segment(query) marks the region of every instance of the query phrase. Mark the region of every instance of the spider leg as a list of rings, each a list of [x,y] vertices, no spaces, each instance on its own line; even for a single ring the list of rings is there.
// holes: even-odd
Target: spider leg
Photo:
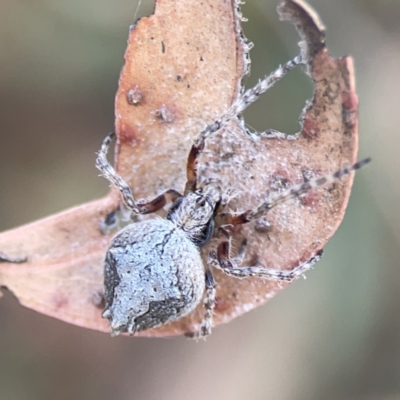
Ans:
[[[168,203],[173,203],[179,198],[183,196],[180,193],[172,189],[170,189],[157,196],[153,199],[147,202],[140,201],[137,205],[139,209],[141,214],[145,214],[152,213],[157,211],[163,207]]]
[[[138,203],[135,201],[131,190],[127,183],[117,174],[115,170],[110,164],[107,159],[107,154],[111,141],[115,137],[115,133],[111,133],[104,139],[96,161],[96,167],[101,171],[101,175],[110,181],[120,192],[123,200],[127,207],[135,214],[145,214],[152,213],[160,209],[168,202],[173,202],[178,198],[182,196],[180,193],[172,189],[168,190],[162,194],[149,201],[145,202],[142,201]]]
[[[205,274],[206,290],[206,295],[204,299],[204,306],[205,312],[203,320],[200,327],[199,336],[201,337],[205,337],[211,334],[213,313],[215,306],[215,301],[216,287],[214,279],[211,270],[207,269]]]
[[[195,142],[192,146],[188,157],[186,169],[187,173],[187,181],[185,186],[184,195],[186,195],[191,192],[195,192],[197,188],[197,165],[198,159],[204,149],[205,142],[204,140],[199,143]]]
[[[187,164],[187,182],[185,188],[185,195],[196,190],[197,174],[197,161],[203,150],[205,145],[205,140],[211,135],[219,130],[225,124],[230,120],[234,118],[243,111],[251,104],[257,100],[260,95],[268,90],[288,72],[303,61],[300,55],[280,67],[260,81],[252,88],[246,91],[235,101],[224,115],[210,124],[206,126],[195,141],[189,153]]]
[[[226,123],[242,112],[250,105],[257,100],[260,96],[262,94],[268,90],[277,82],[285,76],[287,72],[288,72],[298,65],[302,63],[302,59],[300,55],[291,60],[282,66],[281,66],[263,79],[258,82],[254,87],[247,90],[235,101],[224,115],[205,128],[199,135],[195,142],[198,146],[209,136],[217,131]]]
[[[200,338],[204,338],[211,334],[212,326],[213,311],[215,307],[215,301],[216,287],[214,279],[211,271],[208,267],[205,272],[205,280],[206,294],[203,303],[205,312],[199,331],[192,333],[187,333],[185,336],[196,339]]]
[[[356,163],[349,167],[341,169],[332,174],[317,178],[311,180],[302,184],[297,185],[281,193],[275,197],[263,203],[253,210],[248,210],[242,213],[237,214],[229,213],[222,213],[216,216],[215,221],[216,219],[217,226],[243,224],[262,217],[270,210],[275,207],[294,198],[301,196],[309,191],[326,185],[334,182],[339,179],[344,175],[349,174],[353,171],[358,170],[371,161],[370,157]]]
[[[227,275],[238,278],[245,278],[254,276],[270,280],[291,282],[299,277],[311,268],[321,258],[323,251],[321,250],[313,257],[305,263],[299,265],[292,270],[283,271],[278,269],[257,266],[245,267],[238,267],[230,258],[230,237],[226,230],[221,230],[220,242],[219,243],[216,251],[211,251],[209,258],[212,266],[222,270]]]

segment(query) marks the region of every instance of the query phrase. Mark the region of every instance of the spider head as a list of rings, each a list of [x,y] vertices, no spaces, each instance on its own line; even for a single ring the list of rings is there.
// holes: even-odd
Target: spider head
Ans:
[[[212,183],[206,183],[203,187],[180,198],[174,203],[169,211],[167,218],[185,232],[193,243],[200,247],[208,242],[212,237],[214,230],[214,217],[216,209],[221,200],[221,191],[220,187]]]

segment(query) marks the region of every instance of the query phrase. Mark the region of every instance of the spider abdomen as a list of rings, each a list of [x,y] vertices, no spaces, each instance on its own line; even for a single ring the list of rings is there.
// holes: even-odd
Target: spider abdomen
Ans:
[[[111,329],[114,334],[125,332],[132,334],[137,331],[153,328],[181,318],[193,310],[202,298],[205,286],[205,275],[204,266],[198,249],[188,238],[183,231],[176,227],[171,221],[163,219],[154,219],[131,224],[118,233],[111,243],[106,256],[104,281],[105,285],[105,299],[106,305],[103,316],[110,321]]]

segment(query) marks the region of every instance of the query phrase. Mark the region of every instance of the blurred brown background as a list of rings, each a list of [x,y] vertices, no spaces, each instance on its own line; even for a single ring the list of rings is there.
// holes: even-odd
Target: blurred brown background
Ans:
[[[139,399],[279,399],[333,399],[400,399],[400,156],[400,2],[396,0],[311,0],[328,28],[327,44],[335,56],[351,54],[355,60],[360,107],[360,157],[373,156],[373,164],[358,173],[346,217],[338,232],[326,248],[325,256],[316,269],[267,304],[227,325],[218,327],[206,342],[195,343],[184,338],[164,339],[112,338],[105,334],[80,329],[22,308],[8,291],[0,302],[0,400]],[[113,103],[130,24],[135,20],[136,0],[97,1],[93,0],[0,0],[0,230],[5,230],[106,194],[107,185],[94,168],[95,153],[106,133],[113,129]],[[247,80],[247,86],[296,54],[298,37],[291,24],[279,22],[275,9],[277,1],[248,0],[242,11],[249,20],[244,26],[245,33],[255,44],[252,54],[252,74]],[[298,71],[294,71],[246,112],[248,124],[259,130],[273,128],[288,132],[298,131],[297,117],[311,91],[310,82]],[[138,9],[137,17],[149,14],[153,7],[150,1],[144,0]]]

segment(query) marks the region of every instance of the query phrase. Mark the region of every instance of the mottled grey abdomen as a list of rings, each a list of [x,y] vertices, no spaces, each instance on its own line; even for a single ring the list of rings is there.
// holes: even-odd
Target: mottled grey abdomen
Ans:
[[[201,300],[205,288],[204,267],[198,249],[187,237],[184,232],[167,219],[154,219],[131,224],[118,233],[111,243],[106,255],[104,280],[106,305],[103,316],[109,319],[113,334],[128,332],[132,334],[137,331],[153,328],[178,319],[192,311]]]

